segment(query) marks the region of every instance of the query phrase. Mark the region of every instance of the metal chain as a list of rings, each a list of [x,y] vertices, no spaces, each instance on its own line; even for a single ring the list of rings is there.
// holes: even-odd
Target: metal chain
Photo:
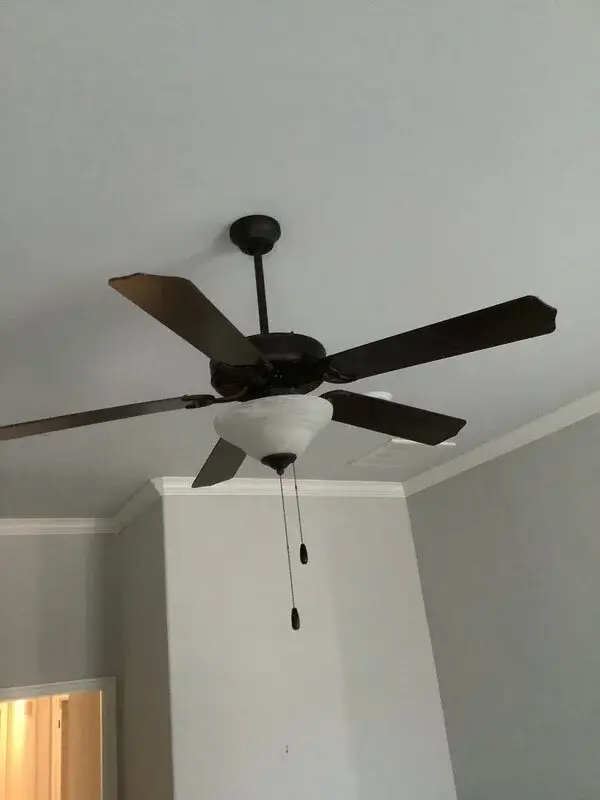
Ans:
[[[293,581],[291,558],[287,520],[285,505],[282,477],[280,474],[279,478],[282,506],[282,510],[284,526],[286,545],[289,577],[292,603],[292,605],[295,609],[295,599]]]
[[[302,520],[299,500],[297,479],[296,472],[295,464],[292,462],[292,468],[296,501],[297,512],[299,529],[301,544],[304,544],[303,531]]]

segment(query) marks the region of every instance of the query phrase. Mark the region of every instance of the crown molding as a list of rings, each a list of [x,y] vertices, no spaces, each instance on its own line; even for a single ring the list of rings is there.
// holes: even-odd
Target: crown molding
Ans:
[[[153,504],[155,502],[160,499],[161,494],[156,485],[156,479],[145,482],[140,489],[130,497],[111,519],[112,527],[115,532],[119,532]]]
[[[275,479],[232,479],[214,486],[193,489],[191,485],[194,478],[176,477],[153,478],[152,483],[159,495],[166,496],[268,496],[280,494],[279,480]],[[313,480],[299,479],[298,484],[299,494],[303,496],[324,497],[401,498],[405,496],[402,483],[396,482]],[[284,493],[288,495],[294,493],[294,482],[287,479],[283,481]]]
[[[116,532],[115,520],[102,518],[0,518],[0,536],[30,535],[34,536],[64,534],[87,534],[112,533]]]
[[[570,426],[600,412],[600,392],[595,392],[556,410],[518,428],[509,433],[481,445],[468,452],[406,480],[403,485],[407,497],[444,481]]]
[[[211,487],[192,488],[193,477],[158,477],[150,480],[124,504],[112,520],[112,529],[118,532],[153,504],[158,498],[167,496],[212,497],[237,496],[275,496],[280,494],[279,480],[275,479],[232,479]],[[393,482],[303,480],[298,480],[298,493],[303,496],[320,497],[401,498],[405,497],[404,489],[401,483]],[[283,480],[284,494],[289,495],[294,493],[294,483],[290,480]]]
[[[112,518],[0,518],[0,536],[63,534],[96,534],[118,533],[163,496],[271,496],[280,494],[279,482],[274,479],[235,479],[210,487],[191,489],[193,478],[173,477],[163,477],[149,480],[122,506]],[[298,480],[298,489],[301,496],[316,497],[401,498],[405,496],[402,484],[391,482]],[[284,480],[284,493],[288,495],[294,492],[294,481]]]
[[[407,497],[547,436],[600,412],[600,391],[591,394],[438,466],[417,475],[404,482],[298,480],[299,493],[303,496],[322,497],[402,498]],[[176,477],[162,477],[146,482],[137,493],[132,496],[112,518],[0,518],[0,536],[24,535],[117,533],[162,496],[266,496],[279,494],[279,482],[275,479],[235,479],[210,487],[191,489],[192,478]],[[284,494],[292,494],[294,489],[293,481],[284,480]]]
[[[211,487],[192,488],[193,477],[158,477],[150,480],[135,494],[129,499],[112,520],[112,529],[118,532],[149,507],[160,497],[179,496],[199,497],[256,496],[280,496],[279,480],[275,479],[232,479]],[[347,497],[370,498],[405,498],[404,488],[399,482],[343,481],[309,480],[298,480],[298,491],[302,497],[323,497],[340,498]],[[294,494],[294,483],[290,480],[283,480],[284,494],[289,495]]]

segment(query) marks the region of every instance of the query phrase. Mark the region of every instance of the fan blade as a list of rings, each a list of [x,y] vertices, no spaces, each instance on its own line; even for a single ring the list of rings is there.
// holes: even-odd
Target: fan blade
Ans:
[[[215,398],[209,395],[202,396],[185,396],[118,406],[101,409],[19,423],[0,427],[0,441],[15,439],[106,422],[186,408],[198,408],[215,403]]]
[[[233,478],[241,466],[246,456],[242,450],[224,439],[220,438],[194,481],[191,487],[196,488],[207,486],[211,486],[229,479]]]
[[[556,310],[533,295],[520,298],[407,332],[338,353],[326,359],[326,380],[345,382],[380,374],[547,334],[555,330]]]
[[[140,308],[170,329],[214,361],[234,366],[265,365],[261,352],[205,297],[191,281],[178,277],[136,273],[131,275],[109,279],[109,285]]]
[[[343,390],[334,390],[321,395],[333,404],[333,420],[339,422],[428,445],[436,445],[456,435],[466,424],[465,420],[444,415],[429,411]]]

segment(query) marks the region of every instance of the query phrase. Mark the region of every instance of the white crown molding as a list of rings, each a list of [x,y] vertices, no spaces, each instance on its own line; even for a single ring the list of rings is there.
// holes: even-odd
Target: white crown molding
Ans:
[[[135,493],[134,493],[116,513],[111,520],[114,532],[119,532],[148,508],[155,502],[160,499],[160,493],[156,485],[155,480],[149,480]]]
[[[414,494],[558,431],[600,412],[600,392],[595,392],[517,429],[440,465],[417,475],[404,482],[300,480],[297,485],[302,496],[323,497],[402,498]],[[111,518],[0,518],[0,536],[23,535],[117,533],[162,496],[266,496],[279,494],[279,485],[276,479],[234,479],[211,487],[191,489],[192,478],[174,477],[163,477],[150,480]],[[293,494],[293,481],[285,480],[284,493]]]
[[[157,477],[146,483],[123,507],[112,520],[112,529],[118,532],[149,507],[160,497],[177,496],[201,497],[212,496],[216,497],[237,496],[273,496],[281,494],[278,479],[232,479],[211,487],[192,488],[193,477]],[[340,498],[344,497],[375,498],[405,498],[403,484],[395,482],[298,480],[299,494],[303,496]],[[284,494],[289,495],[294,493],[294,481],[284,480]]]
[[[194,489],[190,486],[194,478],[176,477],[153,478],[152,482],[158,493],[164,496],[268,496],[281,494],[278,479],[234,479],[209,487]],[[401,498],[405,496],[402,484],[398,482],[310,480],[300,479],[298,483],[299,494],[303,496],[324,497]],[[286,479],[283,483],[285,494],[294,494],[294,482]]]
[[[163,477],[146,482],[118,511],[112,518],[0,518],[0,536],[63,534],[79,534],[118,533],[162,496],[261,496],[280,495],[279,482],[274,479],[234,479],[212,487],[191,489],[193,478],[173,477]],[[402,484],[394,482],[341,481],[298,480],[299,493],[303,496],[317,497],[400,498],[405,496]],[[284,480],[284,493],[288,495],[294,492],[293,481]]]
[[[221,496],[271,496],[280,494],[278,479],[233,479],[210,487],[192,488],[193,477],[158,477],[150,480],[135,494],[131,497],[112,519],[112,530],[119,532],[160,497],[169,496],[188,496],[192,497]],[[402,484],[389,482],[298,480],[299,493],[303,496],[334,497],[360,497],[401,498],[405,496]],[[293,493],[294,489],[293,481],[284,480],[284,493],[288,495]]]
[[[415,476],[404,482],[403,486],[407,497],[517,449],[554,433],[600,412],[600,392],[595,392],[527,424],[509,433],[477,447],[470,451]]]
[[[113,519],[95,518],[0,518],[0,536],[30,535],[83,534],[113,533],[116,529]]]

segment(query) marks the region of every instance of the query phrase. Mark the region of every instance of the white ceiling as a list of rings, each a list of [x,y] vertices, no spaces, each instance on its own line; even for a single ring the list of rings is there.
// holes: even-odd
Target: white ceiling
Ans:
[[[138,270],[188,276],[247,333],[257,330],[251,267],[223,236],[226,224],[244,213],[271,213],[281,220],[285,234],[266,267],[272,328],[304,332],[320,338],[330,352],[532,292],[559,308],[557,335],[365,381],[362,388],[391,390],[398,400],[469,419],[456,448],[432,450],[431,463],[453,456],[600,387],[598,303],[600,284],[600,4],[595,0],[528,0],[482,3],[477,0],[304,0],[300,2],[257,0],[127,0],[24,0],[3,4],[0,11],[1,167],[0,419],[2,423],[209,389],[205,358],[108,288],[108,277]],[[105,515],[151,475],[195,475],[214,440],[210,409],[133,420],[0,444],[0,515]],[[419,469],[359,469],[347,464],[382,441],[382,436],[331,425],[298,466],[303,477],[400,480]],[[267,475],[259,465],[244,474]]]

